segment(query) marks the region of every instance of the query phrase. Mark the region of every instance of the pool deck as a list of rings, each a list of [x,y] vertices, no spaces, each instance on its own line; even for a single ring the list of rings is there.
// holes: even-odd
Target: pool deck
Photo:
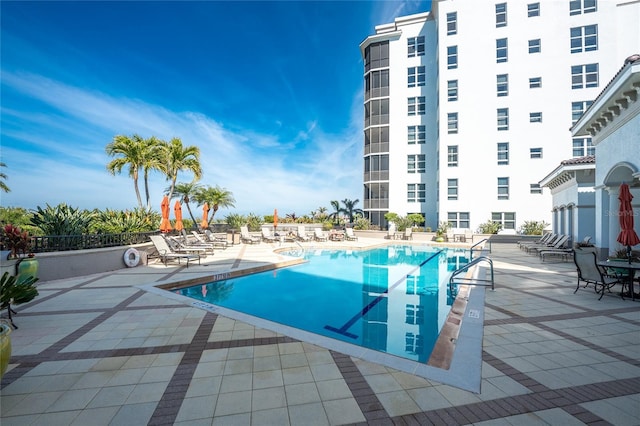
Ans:
[[[479,394],[419,377],[189,305],[148,290],[149,283],[198,279],[204,276],[251,268],[267,268],[287,259],[274,252],[278,244],[236,245],[189,266],[154,264],[89,276],[38,283],[40,295],[33,302],[18,306],[14,320],[20,328],[12,332],[13,355],[0,387],[0,424],[5,425],[144,425],[178,424],[191,425],[337,425],[342,424],[473,425],[640,425],[640,301],[623,300],[613,293],[599,300],[591,287],[573,293],[576,283],[575,266],[570,262],[544,262],[519,250],[515,244],[493,244],[490,256],[494,261],[496,291],[485,291],[481,389]],[[368,247],[385,241],[361,238],[356,242],[304,243],[316,247]]]

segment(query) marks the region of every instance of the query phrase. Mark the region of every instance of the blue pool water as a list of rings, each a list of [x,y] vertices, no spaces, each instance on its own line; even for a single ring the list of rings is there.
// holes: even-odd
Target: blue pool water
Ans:
[[[395,245],[363,251],[331,250],[313,250],[305,253],[306,263],[284,268],[176,290],[178,294],[321,335],[421,362],[427,361],[448,314],[453,300],[448,293],[448,279],[452,271],[468,263],[468,251],[435,248],[428,246],[401,246]]]

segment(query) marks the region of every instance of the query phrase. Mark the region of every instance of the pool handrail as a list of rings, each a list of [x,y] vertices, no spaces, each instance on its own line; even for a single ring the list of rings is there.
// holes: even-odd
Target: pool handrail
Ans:
[[[491,242],[490,240],[485,238],[476,243],[471,246],[469,250],[470,252],[470,260],[473,260],[473,252],[476,247],[484,242],[488,242],[489,252],[490,254],[491,252]],[[484,246],[483,248],[480,250],[484,250]]]
[[[492,290],[495,290],[494,279],[494,272],[493,263],[492,259],[486,256],[481,256],[477,258],[472,260],[467,264],[459,268],[451,274],[449,281],[449,290],[452,295],[453,293],[453,288],[454,284],[469,284],[486,286],[490,285]],[[490,279],[472,278],[460,277],[456,278],[460,281],[455,282],[454,279],[458,275],[462,273],[467,271],[470,267],[484,261],[488,262],[490,266],[491,277]]]

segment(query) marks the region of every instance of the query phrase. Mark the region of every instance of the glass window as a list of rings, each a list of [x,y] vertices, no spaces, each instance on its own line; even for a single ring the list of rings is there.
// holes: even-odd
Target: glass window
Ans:
[[[407,39],[408,57],[424,56],[425,52],[425,36],[418,36],[416,37],[411,37]]]
[[[570,15],[577,15],[585,13],[591,13],[597,11],[597,0],[570,0],[569,4],[570,8]]]
[[[528,40],[529,51],[530,55],[532,53],[540,53],[541,49],[541,40],[539,39]]]
[[[407,202],[425,202],[426,192],[426,184],[407,184]]]
[[[448,179],[447,182],[447,188],[448,200],[457,200],[458,198],[458,179]]]
[[[542,84],[542,78],[540,77],[534,77],[529,79],[529,87],[532,88],[541,88]]]
[[[447,68],[450,69],[456,69],[458,66],[458,55],[457,46],[448,46],[447,49]]]
[[[576,102],[572,102],[572,124],[575,124],[580,118],[583,114],[593,102],[594,101],[580,101]]]
[[[447,221],[451,224],[452,228],[457,228],[468,229],[470,226],[470,212],[447,212]]]
[[[425,86],[425,66],[418,66],[416,67],[408,67],[408,88],[414,87]]]
[[[543,148],[539,147],[535,147],[537,148],[530,148],[530,158],[535,159],[537,159],[542,158]]]
[[[515,212],[492,212],[491,217],[491,221],[501,223],[503,229],[515,229]]]
[[[447,35],[453,35],[457,33],[457,12],[450,12],[452,13],[447,13],[446,18],[447,16]]]
[[[425,113],[426,104],[425,97],[421,96],[422,97],[412,97],[408,98],[408,115],[411,116],[420,115],[424,115]]]
[[[573,66],[571,67],[572,81],[572,89],[577,89],[594,87],[598,87],[598,64],[597,63],[593,64],[589,64]]]
[[[411,332],[405,332],[405,352],[412,354],[420,354],[423,352],[424,344],[424,336],[419,334],[415,334]]]
[[[527,5],[528,11],[528,17],[533,17],[540,16],[540,3],[531,3]]]
[[[542,121],[542,112],[533,112],[531,113],[530,114],[530,122],[535,123],[541,123]]]
[[[448,146],[448,156],[447,160],[448,164],[447,163],[448,167],[457,167],[458,165],[458,146],[456,145],[450,146],[452,145]]]
[[[389,66],[389,45],[388,41],[383,41],[385,42],[373,43],[365,48],[365,72],[366,72],[372,69],[387,67]]]
[[[421,305],[406,304],[406,323],[414,325],[421,324],[425,324],[424,317],[425,308]]]
[[[407,173],[425,173],[425,154],[419,154],[415,155],[407,155]]]
[[[508,130],[509,128],[509,109],[507,108],[501,108],[497,109],[497,130],[500,131]]]
[[[425,144],[426,138],[426,130],[425,125],[415,125],[407,127],[408,133],[407,137],[408,141],[408,144]]]
[[[450,134],[454,133],[458,133],[458,114],[459,113],[455,112],[453,113],[449,113],[447,114],[448,122],[448,133]]]
[[[509,199],[509,178],[507,177],[498,177],[497,180],[497,186],[498,200],[505,200]]]
[[[538,183],[532,183],[534,184],[530,184],[530,193],[533,194],[542,194],[542,189]]]
[[[503,27],[507,25],[507,4],[505,3],[500,3],[495,5],[496,17],[496,27]]]
[[[377,70],[369,72],[365,77],[365,100],[367,100],[371,97],[380,97],[389,95],[389,69],[383,70]]]
[[[458,99],[458,81],[456,80],[449,80],[447,83],[447,100],[450,101],[457,101]]]
[[[597,25],[589,25],[587,26],[571,28],[570,31],[570,49],[571,53],[576,53],[594,51],[598,49],[598,36]]]
[[[595,155],[595,148],[590,137],[583,137],[581,138],[573,138],[572,142],[573,146],[573,157],[580,157],[588,155]]]
[[[497,96],[500,97],[504,96],[508,96],[508,74],[499,74],[501,75],[497,75]]]
[[[509,144],[508,142],[504,142],[502,143],[498,143],[497,146],[497,164],[500,165],[508,165],[509,163]]]
[[[365,127],[372,125],[384,124],[388,124],[389,120],[389,98],[385,99],[375,99],[365,103]]]
[[[508,43],[507,38],[503,38],[501,39],[497,39],[496,42],[496,62],[498,63],[502,63],[507,62],[508,58]]]

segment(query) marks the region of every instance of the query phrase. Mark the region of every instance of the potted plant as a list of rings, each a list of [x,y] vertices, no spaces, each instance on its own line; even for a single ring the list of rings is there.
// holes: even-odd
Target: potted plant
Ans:
[[[34,299],[38,294],[35,282],[39,279],[35,276],[25,275],[14,276],[6,272],[0,278],[0,309],[7,308],[9,321],[13,328],[17,328],[12,319],[12,314],[16,314],[11,305],[16,305],[26,303]]]
[[[37,277],[38,267],[38,262],[31,250],[31,238],[26,231],[21,230],[20,228],[11,224],[8,224],[0,228],[0,250],[2,250],[1,268],[0,273],[8,272],[12,275],[24,275]]]
[[[444,242],[445,238],[444,237],[446,234],[449,228],[451,228],[451,223],[447,221],[444,221],[440,222],[436,231],[436,236],[435,241],[438,242]]]

